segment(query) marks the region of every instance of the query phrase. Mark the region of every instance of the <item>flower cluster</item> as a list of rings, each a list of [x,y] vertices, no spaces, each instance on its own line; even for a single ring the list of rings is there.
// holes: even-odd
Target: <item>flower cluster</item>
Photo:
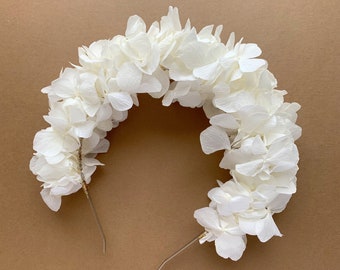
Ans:
[[[230,171],[232,179],[224,183],[218,181],[219,186],[208,193],[211,202],[209,206],[195,211],[194,216],[207,232],[200,242],[215,241],[217,253],[222,257],[238,260],[246,247],[246,234],[256,235],[263,243],[275,235],[281,235],[271,215],[282,211],[296,189],[296,179],[298,152],[294,142],[301,134],[301,129],[295,123],[300,106],[296,103],[284,103],[285,91],[276,90],[276,79],[267,69],[267,61],[257,58],[261,53],[260,47],[252,43],[235,42],[235,34],[231,34],[226,44],[220,42],[221,27],[208,26],[198,31],[187,22],[183,28],[180,22],[177,8],[170,7],[167,16],[162,17],[161,22],[154,22],[148,30],[143,20],[136,15],[129,18],[125,35],[120,35],[108,40],[99,40],[86,47],[79,48],[79,65],[64,69],[58,78],[41,91],[49,97],[50,112],[43,118],[51,126],[38,132],[34,138],[33,147],[36,152],[30,162],[30,169],[42,183],[41,197],[54,212],[60,208],[62,196],[77,192],[84,183],[88,184],[97,166],[102,165],[96,158],[97,153],[107,152],[110,143],[105,139],[106,133],[126,119],[128,110],[134,105],[138,105],[138,93],[147,93],[156,98],[161,98],[164,107],[178,101],[182,106],[203,108],[211,124],[200,136],[203,152],[209,154],[219,150],[225,151],[219,166]]]

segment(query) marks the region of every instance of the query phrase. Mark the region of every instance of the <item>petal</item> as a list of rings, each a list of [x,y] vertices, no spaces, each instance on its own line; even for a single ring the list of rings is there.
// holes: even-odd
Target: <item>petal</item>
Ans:
[[[175,95],[174,91],[170,91],[172,90],[168,91],[167,91],[163,98],[162,103],[163,106],[170,106],[174,100],[175,99]]]
[[[96,125],[97,124],[93,121],[87,121],[81,124],[82,125],[77,125],[75,128],[75,132],[78,137],[83,138],[87,138],[91,137],[94,129]]]
[[[257,234],[258,238],[261,242],[265,242],[267,241],[274,236],[279,236],[281,237],[282,235],[276,225],[270,213],[268,213],[266,217],[257,223]]]
[[[235,33],[233,32],[231,32],[227,42],[226,45],[227,50],[231,51],[233,49],[235,42]]]
[[[45,165],[46,165],[46,161],[44,157],[42,156],[34,155],[31,159],[29,165],[29,167],[33,174],[37,175],[38,174],[40,169]]]
[[[245,233],[251,235],[256,235],[256,220],[251,220],[240,218],[239,219],[239,225],[241,230]]]
[[[155,93],[149,92],[151,96],[155,98],[159,98],[163,96],[169,88],[170,83],[169,82],[169,78],[168,73],[167,71],[163,71],[161,68],[157,68],[153,75],[158,81],[161,85],[161,90],[158,92],[153,92]]]
[[[248,176],[254,176],[259,173],[263,166],[263,162],[265,162],[261,159],[257,159],[259,160],[255,160],[248,162],[240,164],[236,164],[235,166],[235,170],[239,173]]]
[[[231,94],[220,97],[213,98],[213,102],[216,107],[223,111],[228,113],[232,113],[240,110],[244,107],[251,105],[255,103],[254,95],[251,93],[247,91],[241,90],[241,91]]]
[[[82,110],[81,104],[78,100],[70,99],[69,99],[65,101],[64,106],[64,107],[68,113],[68,117],[71,124],[79,123],[82,122],[86,121],[87,116],[83,109]]]
[[[199,209],[194,212],[194,216],[199,224],[205,228],[214,230],[219,231],[221,230],[219,222],[219,220],[217,212],[213,209],[209,207],[206,207]]]
[[[209,121],[211,125],[218,126],[223,128],[232,129],[237,129],[239,128],[239,124],[235,118],[235,117],[229,114],[224,113],[213,116]]]
[[[279,194],[268,206],[269,209],[274,213],[279,213],[283,211],[284,210],[292,195],[293,194]]]
[[[200,67],[194,69],[192,74],[198,78],[205,80],[211,80],[215,78],[218,74],[217,73],[217,69],[219,66],[219,65],[218,61],[217,61],[210,64]]]
[[[122,92],[114,92],[108,94],[108,98],[113,108],[118,111],[125,111],[129,109],[133,106],[133,101],[130,95],[130,94]]]
[[[153,76],[148,75],[144,75],[139,88],[138,88],[136,92],[139,93],[149,93],[160,92],[162,88],[162,86],[160,82]]]
[[[242,236],[238,236],[229,234],[228,233],[224,233],[215,240],[215,245],[217,254],[222,257],[226,259],[229,258],[233,260],[234,261],[236,261],[240,259],[246,247],[246,245],[245,241]]]
[[[218,205],[217,207],[220,214],[224,216],[228,216],[232,214],[233,213],[241,212],[247,210],[249,207],[250,202],[250,198],[245,196],[235,196],[230,199],[228,203]]]
[[[266,154],[268,150],[267,149],[264,143],[258,134],[254,139],[252,145],[251,149],[252,153],[252,154],[257,155],[261,155]]]
[[[51,210],[55,211],[55,212],[59,210],[61,205],[61,196],[55,196],[50,194],[50,189],[42,189],[40,193],[43,200]]]
[[[146,26],[143,20],[143,19],[136,15],[132,15],[134,16],[129,17],[127,24],[127,28],[125,34],[127,37],[136,35],[139,33],[144,32],[145,34],[146,30]]]
[[[282,235],[278,229],[272,217],[271,213],[268,213],[265,217],[258,219],[251,219],[239,218],[239,225],[242,231],[245,233],[252,235],[257,235],[259,240],[262,242],[266,242],[267,241],[275,235],[276,236],[282,236]]]
[[[52,196],[60,196],[69,195],[73,193],[74,193],[79,190],[82,186],[80,183],[76,183],[72,182],[69,181],[66,185],[62,186],[58,186],[54,187],[51,189],[50,194]]]
[[[63,147],[63,142],[61,137],[55,132],[51,128],[47,128],[49,129],[42,130],[36,133],[33,143],[33,149],[37,152],[42,154],[46,156],[53,156],[58,154],[62,151]]]
[[[255,71],[266,64],[266,61],[262,59],[240,59],[239,62],[240,70],[243,72],[253,72]]]
[[[110,142],[106,139],[102,139],[97,145],[91,152],[94,153],[106,153],[108,151],[110,144]]]
[[[112,109],[110,105],[108,104],[103,104],[99,109],[96,115],[96,121],[99,122],[103,121],[108,120],[111,118],[112,114]]]
[[[123,91],[128,92],[133,92],[139,88],[142,80],[142,72],[132,63],[124,63],[120,68],[117,74],[116,78],[118,87]]]
[[[257,44],[251,43],[247,43],[249,44],[245,44],[245,46],[244,50],[242,54],[242,58],[252,58],[260,56],[262,52],[260,48],[259,48]]]
[[[203,101],[201,96],[199,92],[190,92],[184,96],[178,98],[178,100],[181,106],[185,107],[189,107],[193,108],[198,107],[202,104]]]
[[[202,149],[205,154],[210,154],[216,151],[226,149],[230,149],[230,143],[229,138],[225,131],[222,129],[218,127],[214,126],[211,126],[206,129],[200,134],[200,138]]]
[[[63,147],[65,152],[72,152],[78,149],[79,148],[79,144],[78,140],[73,137],[69,135],[65,135],[63,138]]]
[[[188,69],[184,66],[182,64],[178,64],[178,66],[174,67],[169,70],[169,76],[172,80],[177,81],[192,81],[196,80],[196,78],[192,73],[192,71]]]
[[[228,203],[230,196],[220,188],[218,187],[211,189],[208,193],[208,197],[213,201],[219,204],[226,203]]]
[[[94,117],[97,112],[99,109],[101,104],[99,102],[97,103],[91,103],[83,102],[82,104],[85,112],[91,117]]]
[[[91,137],[84,139],[82,143],[82,154],[85,155],[88,153],[89,153],[99,144],[100,140],[100,138],[98,134],[94,132]]]
[[[51,157],[47,156],[45,156],[45,158],[47,162],[48,163],[52,165],[57,164],[62,161],[65,157],[65,154],[63,153],[58,153],[60,154]]]

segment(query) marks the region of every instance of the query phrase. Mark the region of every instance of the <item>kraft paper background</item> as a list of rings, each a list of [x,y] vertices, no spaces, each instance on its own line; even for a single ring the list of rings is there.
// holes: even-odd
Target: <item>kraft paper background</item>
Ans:
[[[197,29],[209,24],[224,24],[223,38],[225,42],[231,31],[235,31],[237,39],[244,37],[245,42],[255,42],[263,49],[263,59],[268,60],[270,69],[278,79],[280,89],[288,90],[287,101],[298,101],[302,106],[298,121],[303,129],[303,137],[297,142],[301,157],[297,191],[284,212],[274,217],[283,235],[263,244],[254,237],[248,237],[248,245],[243,257],[237,262],[221,259],[215,252],[213,243],[193,246],[167,265],[163,270],[274,269],[338,269],[340,252],[339,197],[340,188],[339,119],[339,2],[335,0],[234,1],[216,0],[156,1],[99,0],[19,1],[0,0],[0,7],[0,132],[1,144],[0,183],[0,269],[84,269],[147,270],[156,269],[162,260],[202,231],[193,217],[194,210],[208,205],[207,191],[216,186],[216,179],[229,180],[228,174],[217,166],[223,153],[207,156],[202,153],[199,142],[199,133],[209,125],[200,109],[183,108],[175,104],[168,108],[162,107],[160,101],[140,95],[140,107],[131,109],[127,120],[109,134],[111,145],[109,153],[98,157],[107,166],[98,169],[89,188],[107,237],[107,255],[101,254],[101,240],[84,194],[80,192],[64,198],[60,211],[55,213],[48,209],[39,196],[40,184],[29,171],[28,164],[33,152],[32,143],[35,132],[48,126],[41,117],[48,112],[47,97],[39,92],[59,75],[61,68],[77,62],[77,48],[99,39],[110,38],[118,34],[124,34],[127,20],[130,15],[139,14],[149,25],[167,13],[168,5],[178,6],[183,25],[188,17]]]

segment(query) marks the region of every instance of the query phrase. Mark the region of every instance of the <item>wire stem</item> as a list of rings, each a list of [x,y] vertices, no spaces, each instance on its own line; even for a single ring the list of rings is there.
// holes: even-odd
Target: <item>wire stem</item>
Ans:
[[[161,265],[159,266],[157,270],[161,270],[164,266],[167,263],[182,252],[189,247],[194,243],[205,236],[206,232],[204,232],[197,236],[181,248],[174,253],[169,257],[163,261]]]
[[[80,140],[80,145],[78,153],[79,169],[82,182],[82,188],[85,194],[91,208],[92,213],[94,217],[98,228],[102,239],[103,251],[104,255],[106,252],[106,238],[101,224],[95,208],[90,194],[86,183],[84,174],[83,173],[82,154],[82,137]]]
[[[95,208],[91,197],[85,182],[82,183],[83,190],[86,196],[88,201],[91,208],[92,213],[95,219],[96,223],[101,235],[103,248],[103,252],[105,255],[106,251],[106,238],[101,224]]]

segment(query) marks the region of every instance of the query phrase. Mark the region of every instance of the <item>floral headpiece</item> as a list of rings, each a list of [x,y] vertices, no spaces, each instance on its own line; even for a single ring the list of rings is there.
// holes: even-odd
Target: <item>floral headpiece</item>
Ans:
[[[276,90],[277,83],[272,73],[268,71],[266,60],[256,58],[261,55],[261,49],[254,43],[235,42],[235,34],[231,34],[226,44],[220,41],[222,26],[218,26],[213,33],[213,26],[206,26],[199,32],[188,23],[181,27],[177,8],[170,7],[167,16],[162,17],[160,23],[154,22],[148,30],[143,20],[136,15],[129,18],[125,36],[119,35],[109,40],[99,40],[86,47],[79,48],[79,65],[64,69],[58,78],[41,91],[49,97],[50,112],[43,118],[51,126],[38,132],[34,139],[33,148],[36,152],[30,162],[30,169],[42,183],[41,197],[51,210],[56,211],[61,207],[61,197],[75,192],[82,188],[86,191],[96,167],[103,164],[96,159],[97,154],[107,152],[110,144],[105,137],[110,130],[126,119],[128,110],[134,105],[138,105],[137,93],[147,93],[156,98],[162,98],[162,105],[168,106],[177,101],[184,107],[202,107],[211,125],[199,135],[203,151],[206,155],[223,149],[224,156],[219,165],[230,172],[231,179],[224,183],[218,181],[219,186],[209,191],[208,196],[211,200],[209,206],[196,210],[193,215],[205,230],[199,242],[215,241],[217,254],[224,258],[239,259],[246,248],[246,234],[256,235],[261,242],[266,242],[273,236],[282,236],[271,216],[284,210],[296,188],[296,176],[299,157],[297,147],[293,142],[301,136],[301,128],[295,124],[300,105],[296,103],[285,103],[283,97],[287,91]]]

